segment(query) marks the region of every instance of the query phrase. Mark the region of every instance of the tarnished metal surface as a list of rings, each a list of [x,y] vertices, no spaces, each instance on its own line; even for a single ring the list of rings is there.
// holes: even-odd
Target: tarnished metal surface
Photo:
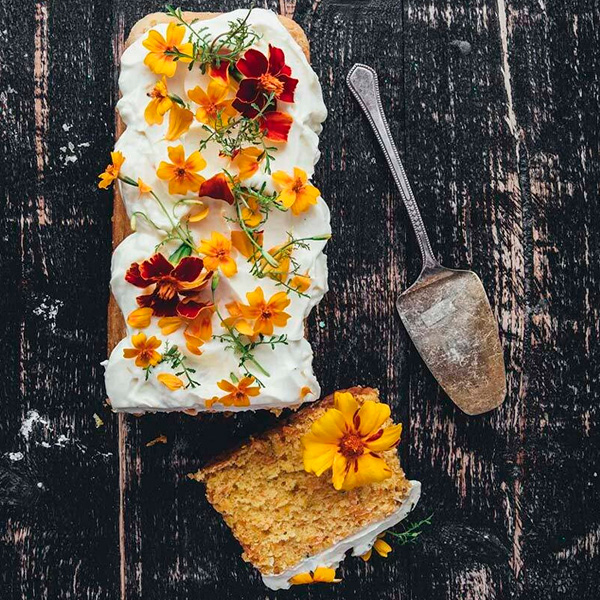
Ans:
[[[490,307],[483,285],[475,273],[468,271],[452,270],[440,266],[424,269],[419,278],[409,289],[399,296],[397,303],[398,312],[412,340],[424,361],[446,393],[468,415],[480,414],[493,409],[501,404],[506,394],[506,383],[504,361],[495,319]]]

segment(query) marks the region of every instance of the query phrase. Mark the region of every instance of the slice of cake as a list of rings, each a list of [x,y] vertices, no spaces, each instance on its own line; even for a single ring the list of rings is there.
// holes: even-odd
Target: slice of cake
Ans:
[[[286,422],[220,458],[208,466],[189,476],[205,484],[208,499],[221,514],[244,549],[243,558],[259,570],[266,585],[273,589],[288,589],[292,584],[334,580],[334,570],[350,549],[355,556],[367,554],[381,534],[398,523],[412,510],[420,497],[420,482],[408,480],[401,468],[395,446],[399,438],[401,426],[392,424],[387,406],[379,403],[369,414],[369,423],[358,407],[374,408],[379,401],[377,389],[357,387],[328,397],[316,404],[295,414]],[[343,401],[355,403],[356,409],[348,426],[333,427]],[[324,452],[318,457],[323,434],[339,438],[338,451],[328,457],[326,444],[321,448]],[[328,461],[337,464],[339,459],[343,463],[341,468],[327,469]],[[368,473],[364,474],[361,458],[367,457]],[[393,448],[383,451],[375,451],[391,444]],[[370,476],[374,482],[369,484],[364,478]]]

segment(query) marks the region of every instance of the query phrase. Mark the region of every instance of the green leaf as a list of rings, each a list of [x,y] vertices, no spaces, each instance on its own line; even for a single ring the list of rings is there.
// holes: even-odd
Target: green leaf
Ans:
[[[187,244],[181,244],[169,257],[169,261],[173,264],[178,264],[181,259],[191,255],[192,251],[191,247]]]

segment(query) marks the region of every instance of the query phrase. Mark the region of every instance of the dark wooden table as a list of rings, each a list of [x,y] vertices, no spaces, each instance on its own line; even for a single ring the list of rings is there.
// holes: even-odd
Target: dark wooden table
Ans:
[[[332,210],[334,236],[328,247],[331,290],[310,319],[310,335],[316,354],[316,370],[325,392],[354,384],[375,384],[405,427],[401,452],[407,474],[422,481],[424,493],[415,518],[435,512],[433,523],[416,544],[396,549],[387,560],[345,561],[341,585],[274,593],[263,587],[256,572],[240,560],[240,547],[205,500],[202,487],[184,477],[215,453],[274,421],[265,414],[195,419],[180,414],[117,418],[106,408],[101,362],[106,356],[106,315],[111,249],[111,196],[95,187],[114,140],[119,55],[128,29],[144,14],[162,8],[160,1],[8,0],[0,4],[1,227],[0,530],[0,599],[5,600],[162,600],[296,598],[455,600],[529,599],[596,600],[600,593],[599,279],[600,275],[599,50],[600,12],[598,0],[402,0],[268,0],[268,6],[294,17],[306,30],[330,114],[321,139],[322,156],[315,178]],[[483,417],[467,418],[443,395],[413,348],[394,310],[394,298],[418,275],[419,255],[406,215],[369,128],[343,83],[349,68],[357,60],[377,67],[388,117],[440,259],[448,266],[471,267],[481,275],[499,321],[508,372],[508,398],[500,409]],[[217,11],[248,5],[246,0],[184,2],[186,9]],[[160,433],[169,442],[146,447]],[[105,422],[97,429],[94,412]]]

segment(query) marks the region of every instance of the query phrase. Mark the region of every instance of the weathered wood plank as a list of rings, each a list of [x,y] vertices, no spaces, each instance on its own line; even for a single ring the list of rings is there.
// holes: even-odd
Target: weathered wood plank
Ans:
[[[109,31],[111,25],[110,6],[57,2],[3,3],[0,12],[4,39],[0,51],[2,78],[2,148],[5,159],[0,166],[5,213],[2,222],[2,337],[3,345],[2,410],[0,414],[0,585],[3,598],[114,599],[118,592],[117,497],[118,493],[116,439],[109,412],[104,409],[101,360],[105,357],[107,280],[110,253],[109,204],[97,193],[94,177],[110,146],[114,84]],[[107,424],[96,430],[93,414],[99,413]]]

